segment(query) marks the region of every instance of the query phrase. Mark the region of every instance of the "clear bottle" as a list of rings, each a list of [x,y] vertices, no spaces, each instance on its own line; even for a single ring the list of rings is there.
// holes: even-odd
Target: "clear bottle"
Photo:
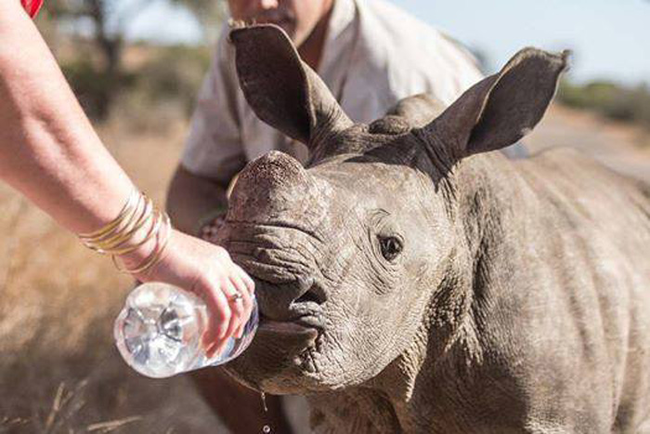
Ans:
[[[221,365],[239,356],[249,345],[253,339],[258,325],[258,311],[256,301],[250,318],[245,327],[241,339],[230,338],[222,351],[211,358],[206,357],[201,341],[201,337],[207,328],[209,312],[205,303],[197,296],[172,285],[156,282],[149,282],[136,287],[128,296],[123,309],[115,321],[114,328],[114,337],[120,353],[129,366],[141,374],[153,378],[163,378],[204,367]]]

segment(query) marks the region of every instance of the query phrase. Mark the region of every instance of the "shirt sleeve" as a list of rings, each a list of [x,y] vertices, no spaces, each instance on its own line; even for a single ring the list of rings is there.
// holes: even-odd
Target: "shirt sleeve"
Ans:
[[[454,93],[453,97],[455,101],[463,92],[484,78],[478,59],[474,55],[468,48],[457,40],[442,31],[438,30],[441,38],[445,45],[445,56],[453,66],[453,72],[456,79],[456,88],[452,90]]]
[[[181,159],[182,165],[193,174],[204,176],[226,183],[245,165],[246,160],[241,137],[241,123],[238,110],[240,96],[238,83],[235,69],[233,47],[227,42],[228,28],[221,34],[213,60],[198,95],[197,104],[191,120],[190,130]]]
[[[455,40],[436,29],[430,28],[429,44],[426,48],[426,58],[420,59],[411,76],[413,83],[422,80],[422,86],[430,93],[446,105],[452,104],[464,92],[483,78],[475,58],[465,47]]]
[[[26,12],[28,13],[31,18],[35,17],[39,11],[43,3],[43,0],[21,0],[21,3]]]

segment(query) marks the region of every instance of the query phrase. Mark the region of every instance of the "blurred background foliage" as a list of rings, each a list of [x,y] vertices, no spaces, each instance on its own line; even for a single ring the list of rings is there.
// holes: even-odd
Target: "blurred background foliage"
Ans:
[[[650,89],[646,83],[639,84],[634,86],[625,86],[609,81],[593,81],[582,85],[574,84],[567,80],[563,80],[560,86],[558,94],[559,102],[574,108],[592,111],[609,119],[639,124],[650,131]]]
[[[184,8],[194,16],[202,31],[204,43],[197,45],[162,45],[144,41],[130,41],[125,36],[129,26],[146,8],[161,0],[139,0],[129,3],[127,7],[119,7],[119,3],[112,0],[48,0],[45,4],[45,12],[40,14],[38,25],[60,64],[65,75],[87,113],[96,122],[106,122],[115,110],[137,113],[149,113],[153,111],[151,118],[172,113],[186,117],[191,113],[197,91],[208,67],[212,47],[225,16],[225,2],[218,0],[170,0],[176,5]]]

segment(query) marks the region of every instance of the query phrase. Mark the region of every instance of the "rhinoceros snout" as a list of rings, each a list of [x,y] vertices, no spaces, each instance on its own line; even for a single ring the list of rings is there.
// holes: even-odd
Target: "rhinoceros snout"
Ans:
[[[260,278],[260,308],[276,320],[288,319],[294,315],[291,308],[304,306],[303,302],[322,303],[325,298],[314,289],[313,278],[305,267],[315,266],[310,255],[300,254],[297,245],[307,246],[318,241],[314,234],[317,224],[307,216],[320,206],[314,180],[307,172],[299,161],[284,152],[272,151],[248,164],[239,176],[230,198],[228,218],[223,232],[224,240],[234,258],[254,277]]]
[[[277,151],[271,152],[254,160],[240,173],[230,199],[230,207],[236,215],[232,217],[238,220],[248,220],[251,216],[260,217],[266,216],[273,217],[283,210],[288,208],[292,202],[301,197],[301,193],[307,188],[309,176],[299,161],[287,154]]]

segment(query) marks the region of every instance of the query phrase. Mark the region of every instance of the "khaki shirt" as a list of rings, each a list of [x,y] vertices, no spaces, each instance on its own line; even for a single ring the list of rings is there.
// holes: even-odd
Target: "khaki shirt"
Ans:
[[[445,103],[451,103],[466,89],[482,78],[475,60],[467,50],[437,30],[383,0],[336,0],[331,15],[318,73],[337,99],[344,110],[354,122],[367,123],[381,117],[402,98],[424,92],[431,93]],[[306,160],[306,147],[290,139],[258,119],[245,100],[239,86],[234,63],[234,48],[226,41],[229,29],[225,28],[220,37],[211,67],[200,91],[182,161],[183,166],[192,173],[227,182],[249,161],[272,150],[280,150],[290,154],[302,161]]]

